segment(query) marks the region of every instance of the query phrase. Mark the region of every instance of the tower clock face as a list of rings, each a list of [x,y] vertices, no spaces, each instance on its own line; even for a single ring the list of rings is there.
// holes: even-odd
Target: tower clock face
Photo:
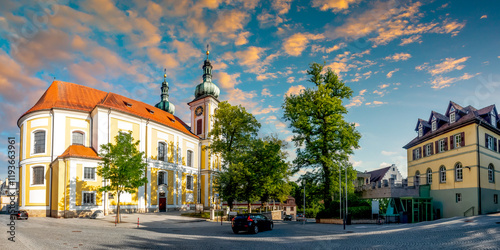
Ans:
[[[203,107],[202,106],[198,106],[195,110],[196,117],[197,116],[199,116],[203,114]]]

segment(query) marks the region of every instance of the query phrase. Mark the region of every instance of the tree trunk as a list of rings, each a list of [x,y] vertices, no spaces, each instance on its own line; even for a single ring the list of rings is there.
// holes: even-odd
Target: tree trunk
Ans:
[[[248,201],[248,213],[249,213],[253,212],[251,210],[251,203],[252,202]]]
[[[117,204],[116,219],[117,223],[118,223],[122,222],[120,220],[120,193],[118,190],[117,195]]]
[[[330,171],[326,165],[326,163],[323,163],[324,175],[325,190],[324,193],[324,201],[325,207],[326,209],[330,208],[331,204],[331,186]]]

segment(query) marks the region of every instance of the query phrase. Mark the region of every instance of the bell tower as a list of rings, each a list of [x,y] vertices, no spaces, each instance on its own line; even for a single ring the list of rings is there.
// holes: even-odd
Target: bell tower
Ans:
[[[195,87],[194,100],[188,103],[191,111],[191,132],[200,137],[200,146],[201,158],[199,171],[200,171],[198,184],[200,183],[198,193],[199,201],[205,208],[210,207],[221,202],[217,199],[218,195],[213,188],[214,178],[214,174],[220,170],[220,157],[209,152],[207,147],[211,144],[212,140],[208,134],[213,126],[212,122],[212,118],[217,108],[220,101],[218,99],[221,90],[212,81],[212,65],[209,59],[209,47],[207,44],[206,59],[202,67],[203,71],[202,82]]]

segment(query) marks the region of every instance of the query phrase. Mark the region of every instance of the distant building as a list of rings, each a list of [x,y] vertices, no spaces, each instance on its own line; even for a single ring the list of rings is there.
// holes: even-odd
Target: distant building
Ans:
[[[292,215],[293,218],[296,218],[297,210],[297,206],[295,200],[295,198],[291,196],[288,196],[287,200],[283,202],[282,206],[284,214],[288,215]]]
[[[463,107],[451,101],[444,114],[432,111],[428,120],[418,119],[415,129],[417,136],[403,147],[407,150],[408,172],[408,181],[410,186],[420,186],[427,185],[430,189],[429,194],[433,199],[433,208],[439,217],[448,217],[483,214],[500,211],[500,206],[498,199],[500,192],[500,149],[500,136],[498,112],[494,104],[479,110],[471,106]]]
[[[370,199],[375,198],[388,198],[411,197],[418,197],[418,190],[413,187],[408,187],[407,183],[407,179],[403,179],[402,175],[395,164],[390,165],[390,166],[378,169],[368,172],[357,172],[357,178],[354,184],[356,192],[360,193],[362,198]]]

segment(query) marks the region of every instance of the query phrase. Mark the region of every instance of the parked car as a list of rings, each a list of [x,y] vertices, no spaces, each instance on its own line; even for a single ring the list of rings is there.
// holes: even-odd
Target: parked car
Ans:
[[[16,211],[10,215],[11,220],[17,220],[15,219],[19,220],[23,219],[27,220],[29,216],[27,211],[23,210],[19,210],[21,211]]]
[[[287,221],[292,221],[293,218],[292,215],[285,215],[284,219],[282,220]]]
[[[298,213],[296,217],[297,222],[298,221],[301,221],[306,219],[303,213]]]
[[[273,221],[269,219],[265,216],[261,214],[242,214],[244,215],[239,215],[233,218],[231,222],[231,226],[234,233],[236,234],[242,231],[250,232],[256,234],[261,231],[272,230],[274,226]]]

